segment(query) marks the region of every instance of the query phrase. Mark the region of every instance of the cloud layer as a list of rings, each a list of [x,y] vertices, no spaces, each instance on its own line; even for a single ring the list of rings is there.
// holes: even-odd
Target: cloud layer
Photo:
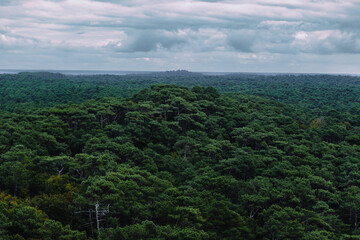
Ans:
[[[195,71],[260,71],[283,72],[340,72],[359,73],[356,64],[360,59],[360,2],[356,0],[294,0],[290,1],[272,0],[201,0],[170,1],[130,0],[119,1],[103,0],[3,0],[0,5],[0,68],[75,69],[150,70],[162,70],[183,68]]]

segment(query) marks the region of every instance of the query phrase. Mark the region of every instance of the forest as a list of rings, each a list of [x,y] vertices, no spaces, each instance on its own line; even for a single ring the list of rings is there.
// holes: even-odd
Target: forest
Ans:
[[[242,239],[295,240],[360,239],[360,77],[333,75],[276,75],[232,74],[221,76],[212,76],[182,71],[121,76],[109,75],[79,76],[45,72],[10,74],[0,74],[0,240],[42,239],[71,240],[101,239],[108,240],[168,239],[173,240],[229,240]]]

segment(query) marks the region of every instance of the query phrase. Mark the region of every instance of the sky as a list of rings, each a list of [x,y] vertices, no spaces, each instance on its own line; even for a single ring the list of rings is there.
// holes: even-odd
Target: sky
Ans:
[[[360,0],[197,0],[151,0],[0,0],[0,69],[102,70],[118,70],[159,71],[183,69],[202,72],[258,72],[313,73],[339,73],[360,74]]]

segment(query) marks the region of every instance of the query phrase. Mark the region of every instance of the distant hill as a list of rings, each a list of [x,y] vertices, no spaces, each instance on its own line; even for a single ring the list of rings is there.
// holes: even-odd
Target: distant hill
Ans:
[[[181,76],[190,77],[196,77],[203,76],[203,74],[201,73],[192,72],[185,70],[175,70],[171,71],[159,72],[155,72],[143,74],[140,75],[146,76],[163,77],[177,77]]]

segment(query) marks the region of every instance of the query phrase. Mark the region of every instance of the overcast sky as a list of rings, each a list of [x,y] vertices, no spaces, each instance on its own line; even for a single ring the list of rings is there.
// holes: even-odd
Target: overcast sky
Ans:
[[[106,70],[167,70],[186,69],[191,71],[274,72],[287,72],[360,73],[360,0],[352,0],[196,0],[178,1],[174,0],[0,0],[0,69]]]

